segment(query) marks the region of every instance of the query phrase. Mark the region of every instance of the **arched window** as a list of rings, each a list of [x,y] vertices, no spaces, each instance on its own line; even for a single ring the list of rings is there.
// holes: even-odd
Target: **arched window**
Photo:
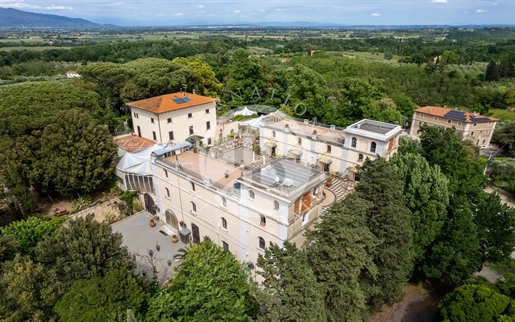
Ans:
[[[168,177],[168,173],[166,169],[164,169],[164,174],[167,179]]]
[[[170,193],[168,188],[165,188],[166,196],[168,198],[170,198]]]
[[[376,151],[377,144],[374,142],[372,142],[370,147],[370,151],[371,153],[375,153]]]
[[[226,219],[222,217],[221,220],[222,227],[223,229],[227,229],[227,223]]]
[[[262,226],[266,226],[266,217],[262,215],[260,215],[260,225]]]
[[[225,206],[227,206],[227,201],[225,197],[222,197],[223,206],[227,207]]]
[[[358,162],[362,162],[363,160],[363,154],[360,153],[358,156]]]
[[[279,202],[275,200],[274,201],[274,208],[275,210],[279,210]]]
[[[298,138],[298,144],[301,145],[302,143],[302,138]]]
[[[249,190],[249,198],[254,199],[255,197],[255,195],[253,191],[251,190]]]
[[[259,248],[264,249],[265,249],[266,246],[265,241],[262,237],[258,237],[258,244]]]
[[[234,129],[231,129],[230,132],[230,134],[233,134],[234,133]]]
[[[189,182],[191,183],[191,187],[192,191],[196,191],[195,183],[193,182]]]
[[[197,209],[196,205],[192,200],[191,204],[192,208],[192,211],[196,213]]]
[[[275,139],[276,135],[276,132],[274,131],[272,131],[272,135]]]
[[[352,148],[356,148],[357,146],[357,140],[354,136],[351,140],[351,146]]]
[[[327,153],[331,153],[331,149],[332,149],[331,145],[327,145],[326,151]]]

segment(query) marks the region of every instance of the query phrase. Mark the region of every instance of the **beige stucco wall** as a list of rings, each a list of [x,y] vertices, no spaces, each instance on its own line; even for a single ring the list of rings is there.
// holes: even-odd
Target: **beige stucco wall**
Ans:
[[[212,102],[200,105],[160,114],[152,113],[135,107],[131,107],[132,116],[134,128],[134,133],[138,134],[138,125],[141,130],[141,136],[150,140],[163,143],[169,143],[169,132],[173,130],[174,138],[173,143],[184,142],[190,135],[189,128],[193,125],[194,134],[204,136],[203,143],[207,145],[207,138],[214,137],[217,128],[216,119],[216,102]],[[210,122],[210,128],[208,131],[206,122]],[[156,140],[154,140],[153,132],[156,132]],[[168,123],[168,118],[171,118],[171,123]],[[190,112],[192,117],[187,117]],[[135,118],[135,112],[139,116]],[[209,109],[209,113],[205,112]],[[154,118],[154,123],[151,122]]]
[[[462,133],[464,139],[469,139],[476,145],[482,147],[488,147],[490,144],[491,138],[497,122],[469,123],[426,114],[424,113],[415,112],[414,115],[410,131],[410,135],[414,137],[418,137],[420,128],[422,124],[425,124],[449,128],[455,127],[457,131]]]
[[[161,219],[165,222],[165,214],[167,210],[173,211],[179,221],[184,221],[188,228],[193,224],[198,225],[201,241],[205,235],[220,246],[225,242],[229,245],[229,249],[239,260],[256,262],[258,255],[262,254],[264,250],[259,248],[259,237],[264,238],[267,247],[270,242],[281,244],[289,238],[301,235],[308,223],[316,219],[321,213],[320,201],[322,197],[323,189],[319,187],[317,199],[317,206],[309,209],[306,223],[302,224],[302,216],[293,216],[294,203],[270,194],[258,189],[254,189],[254,199],[249,198],[249,188],[242,188],[240,197],[229,195],[205,186],[199,182],[195,182],[195,192],[191,185],[192,180],[188,177],[180,176],[169,170],[167,178],[163,168],[156,165],[156,174],[154,178],[156,187],[156,199]],[[227,230],[222,227],[222,217],[227,221]],[[274,209],[274,200],[279,201],[279,209]],[[267,220],[265,225],[261,225],[261,215]],[[192,212],[192,201],[196,206],[196,212]],[[291,221],[287,220],[291,212]],[[167,188],[170,196],[166,195]],[[222,198],[226,200],[225,206]]]

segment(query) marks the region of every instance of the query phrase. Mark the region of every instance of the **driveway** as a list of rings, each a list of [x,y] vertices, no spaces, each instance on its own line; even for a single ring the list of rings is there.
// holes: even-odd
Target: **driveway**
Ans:
[[[149,222],[153,215],[143,211],[115,223],[112,226],[113,231],[123,234],[123,242],[136,259],[137,265],[135,272],[140,275],[145,275],[153,279],[155,270],[157,279],[161,285],[173,276],[174,268],[180,263],[172,258],[178,250],[186,245],[180,242],[173,243],[169,226],[163,223],[157,222],[155,227],[150,227]]]

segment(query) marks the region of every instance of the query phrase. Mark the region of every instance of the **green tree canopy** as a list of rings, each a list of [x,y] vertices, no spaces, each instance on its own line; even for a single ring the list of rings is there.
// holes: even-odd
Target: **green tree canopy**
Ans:
[[[206,62],[202,60],[194,58],[177,57],[172,62],[190,67],[193,71],[193,76],[192,80],[188,79],[188,89],[195,89],[198,94],[207,96],[212,97],[218,97],[221,93],[223,89],[223,84],[219,82],[213,70],[210,65]]]
[[[17,322],[34,321],[49,321],[54,317],[53,306],[63,292],[64,288],[55,271],[47,269],[44,265],[33,261],[27,257],[22,256],[18,254],[14,259],[3,264],[3,273],[0,277],[0,311],[0,316],[7,321]]]
[[[375,236],[371,233],[366,224],[366,215],[370,208],[370,204],[350,194],[343,202],[335,203],[322,218],[321,222],[316,224],[314,230],[306,232],[306,250],[309,262],[318,281],[322,285],[325,297],[325,307],[328,321],[361,321],[368,314],[366,292],[362,288],[359,281],[359,277],[362,271],[367,271],[372,278],[377,275],[377,270],[373,260],[373,256],[375,248],[379,242]]]
[[[511,157],[515,157],[515,122],[508,122],[503,126],[495,130],[492,138],[492,142],[498,145],[504,149]]]
[[[8,235],[13,237],[16,241],[16,252],[22,255],[27,255],[34,256],[34,249],[40,241],[49,236],[52,236],[55,232],[67,218],[65,217],[58,217],[50,220],[48,217],[31,217],[26,220],[13,222],[8,226],[0,228],[0,235]]]
[[[439,313],[442,319],[447,322],[474,322],[499,321],[502,315],[510,315],[515,318],[511,313],[513,305],[512,300],[508,297],[497,292],[490,287],[479,284],[468,284],[457,288],[452,292],[446,295],[439,304]]]
[[[116,147],[112,141],[112,137],[106,127],[98,124],[88,115],[78,110],[73,109],[62,113],[55,121],[44,129],[40,139],[41,147],[37,154],[38,162],[33,170],[35,174],[34,185],[41,191],[51,193],[55,192],[64,196],[71,195],[75,193],[88,193],[104,184],[112,175],[112,171],[115,165]]]
[[[252,104],[264,101],[264,97],[268,96],[267,83],[266,76],[258,59],[250,54],[250,52],[241,48],[237,48],[231,55],[232,60],[228,67],[229,73],[225,81],[224,100],[232,107],[240,106],[244,104]]]
[[[439,165],[442,171],[449,180],[449,193],[454,195],[459,194],[467,196],[474,196],[482,189],[480,189],[486,182],[486,178],[483,174],[483,164],[480,162],[478,154],[470,146],[465,144],[457,134],[454,128],[433,127],[424,124],[421,128],[420,138],[424,156],[430,165]]]
[[[37,260],[47,269],[56,271],[59,280],[69,287],[74,281],[106,276],[112,270],[124,268],[130,270],[136,267],[126,247],[122,245],[122,235],[118,233],[113,233],[111,228],[108,224],[95,222],[89,215],[87,218],[81,218],[68,221],[66,225],[60,228],[56,234],[45,239],[38,244],[35,250]]]
[[[460,284],[481,268],[481,255],[478,234],[478,229],[474,222],[474,214],[470,208],[469,203],[465,197],[461,196],[456,196],[450,201],[447,213],[447,218],[440,234],[426,252],[426,259],[421,269],[425,273],[427,278],[446,278],[455,284]]]
[[[247,321],[254,316],[256,308],[255,302],[250,295],[250,287],[247,270],[242,263],[238,262],[231,253],[223,251],[220,247],[209,241],[204,241],[199,245],[193,246],[189,250],[169,288],[162,291],[150,301],[147,318],[152,321]]]
[[[102,322],[115,321],[124,322],[127,318],[127,310],[141,313],[146,296],[138,278],[134,276],[126,269],[115,269],[107,274],[105,277],[97,277],[87,280],[81,280],[74,282],[70,290],[64,294],[60,301],[55,305],[55,311],[59,314],[60,321],[81,322]]]
[[[280,322],[280,321],[299,322],[303,321],[322,322],[326,321],[326,313],[324,307],[324,296],[321,288],[308,264],[306,253],[297,249],[295,245],[288,242],[285,242],[282,248],[275,244],[271,244],[265,251],[264,255],[259,255],[257,265],[260,269],[257,274],[263,276],[263,281],[257,292],[257,298],[261,306],[265,312],[258,320]]]
[[[478,230],[478,236],[483,257],[482,262],[496,263],[509,258],[515,247],[515,232],[512,227],[515,227],[515,209],[502,202],[500,196],[496,193],[491,193],[481,192],[473,208],[474,214],[474,221]]]
[[[403,193],[403,182],[393,166],[383,158],[379,158],[373,161],[366,160],[360,170],[360,182],[354,193],[357,197],[369,203],[370,207],[366,213],[366,224],[370,230],[378,239],[379,243],[372,253],[373,261],[377,268],[377,275],[374,276],[365,272],[361,275],[360,283],[367,294],[367,300],[372,310],[378,310],[383,303],[392,304],[401,299],[403,295],[402,288],[406,283],[412,268],[412,244],[413,240],[410,222],[410,211],[405,205]]]
[[[99,96],[94,92],[77,87],[64,85],[57,83],[43,82],[41,83],[26,83],[18,85],[10,86],[0,89],[0,135],[18,136],[26,134],[30,134],[35,130],[42,130],[45,126],[54,121],[55,118],[61,111],[73,108],[78,108],[87,112],[101,120],[103,112],[101,110],[99,104]]]
[[[397,153],[390,160],[390,162],[401,177],[404,184],[403,191],[405,203],[406,207],[410,210],[411,214],[410,220],[413,231],[414,275],[416,279],[425,277],[420,271],[424,263],[426,250],[440,234],[445,221],[447,217],[447,207],[449,202],[448,187],[448,180],[441,172],[439,166],[430,166],[422,155],[413,153]]]
[[[121,98],[125,101],[132,101],[157,96],[173,92],[179,91],[183,84],[187,84],[188,80],[194,78],[194,73],[192,69],[189,65],[180,64],[166,59],[156,58],[144,58],[125,63],[124,67],[127,71],[130,77],[121,90]]]

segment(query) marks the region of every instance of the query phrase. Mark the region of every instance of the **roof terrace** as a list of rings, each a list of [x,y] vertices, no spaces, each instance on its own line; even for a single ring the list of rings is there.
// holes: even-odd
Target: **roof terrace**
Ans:
[[[287,160],[281,159],[271,162],[261,167],[245,173],[239,180],[245,183],[291,200],[295,199],[300,195],[305,192],[308,187],[320,184],[326,179],[326,174],[321,170],[309,167]]]

